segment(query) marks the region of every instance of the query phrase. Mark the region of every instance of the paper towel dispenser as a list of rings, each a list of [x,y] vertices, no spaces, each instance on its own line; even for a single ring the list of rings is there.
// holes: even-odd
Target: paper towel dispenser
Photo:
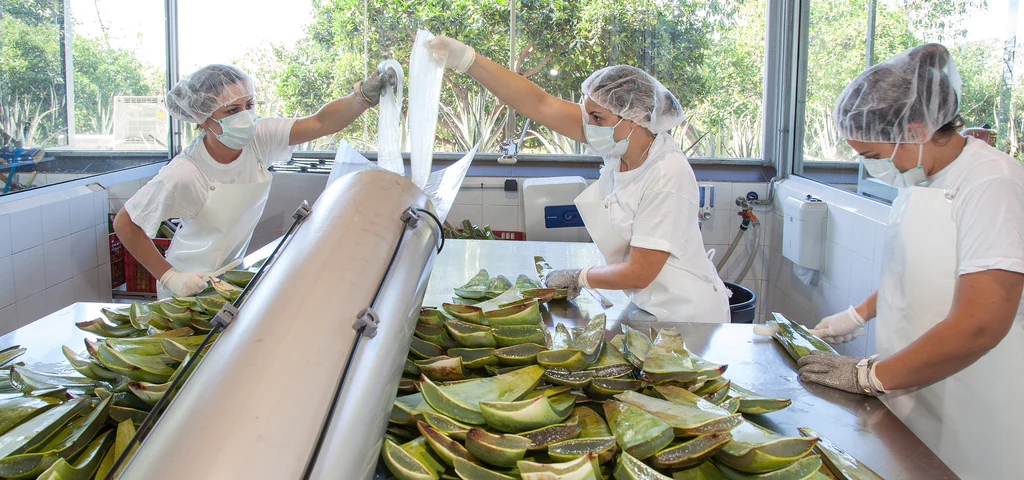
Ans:
[[[826,224],[828,211],[827,204],[821,200],[808,195],[806,198],[788,197],[783,202],[783,243],[782,252],[784,256],[795,264],[809,269],[821,271],[823,267],[824,246],[826,239]]]

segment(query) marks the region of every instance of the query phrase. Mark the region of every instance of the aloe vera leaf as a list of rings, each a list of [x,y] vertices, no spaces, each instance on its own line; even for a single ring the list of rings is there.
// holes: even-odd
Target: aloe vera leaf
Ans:
[[[541,352],[546,350],[546,347],[533,343],[526,343],[505,347],[495,350],[494,355],[498,360],[500,365],[511,367],[531,365],[536,363],[537,355]]]
[[[774,320],[770,324],[776,332],[773,336],[787,351],[794,360],[798,360],[812,351],[834,354],[838,354],[828,343],[810,333],[806,328],[799,324],[791,321],[782,314],[773,312]]]
[[[523,480],[541,480],[554,479],[577,480],[601,480],[600,468],[596,456],[592,453],[588,453],[581,457],[568,462],[552,464],[543,464],[522,460],[517,463],[517,467]]]
[[[227,270],[220,278],[240,288],[245,288],[255,275],[255,271],[245,270]]]
[[[618,394],[629,391],[637,391],[645,386],[641,381],[627,378],[601,378],[595,377],[585,389],[588,396],[593,399],[601,401],[609,399]]]
[[[692,403],[676,403],[651,397],[634,392],[625,392],[615,396],[615,399],[641,409],[660,419],[672,427],[677,436],[694,436],[728,432],[742,422],[742,416],[738,414],[730,414],[724,411],[718,411],[707,408],[699,408],[696,401]]]
[[[187,327],[186,328],[172,329],[165,329],[165,331],[156,334],[150,335],[145,338],[173,338],[188,337],[194,334],[196,332],[192,329]]]
[[[586,370],[574,371],[562,368],[549,368],[545,371],[544,378],[546,381],[553,384],[566,386],[579,389],[587,387],[594,378],[594,373]],[[538,355],[538,360],[541,358]]]
[[[425,400],[435,410],[464,423],[477,425],[486,423],[480,413],[480,402],[494,401],[505,402],[518,400],[527,393],[535,388],[543,375],[544,369],[538,366],[530,366],[502,375],[443,386],[437,386],[426,377],[422,378],[421,389]]]
[[[491,328],[491,332],[498,347],[506,347],[526,343],[547,344],[546,331],[543,326],[527,325],[514,325],[510,326],[503,326]]]
[[[787,437],[778,434],[745,420],[731,430],[733,439],[714,456],[718,461],[728,465],[737,470],[747,473],[763,473],[788,466],[806,455],[811,451],[817,442],[817,438]]]
[[[597,456],[599,463],[603,464],[613,459],[618,451],[617,443],[615,437],[610,435],[603,437],[593,437],[572,439],[552,444],[548,446],[548,453],[552,460],[558,462],[566,462],[583,456],[588,453],[592,453]]]
[[[104,344],[113,351],[125,354],[147,356],[158,356],[164,353],[161,345],[162,339],[149,337],[138,337],[121,339],[116,338],[95,340],[95,343],[100,343]]]
[[[526,275],[519,274],[516,279],[515,286],[521,290],[525,290],[541,288],[541,285],[534,281]]]
[[[217,279],[215,279],[211,282],[215,291],[229,302],[233,302],[242,293],[242,289],[228,282]]]
[[[434,413],[439,413],[428,404],[421,393],[416,393],[396,398],[390,417],[390,421],[397,424],[406,425],[414,423],[416,417],[427,411]]]
[[[433,358],[414,362],[422,374],[435,381],[443,381],[460,380],[464,378],[462,357],[439,356]]]
[[[94,348],[99,359],[103,366],[114,372],[135,380],[153,383],[165,383],[174,372],[174,368],[170,367],[161,357],[125,354],[112,351],[105,343],[91,344],[87,342],[88,347]]]
[[[489,325],[494,326],[517,325],[538,325],[542,323],[542,319],[538,301],[533,300],[515,305],[488,311],[483,311]]]
[[[28,350],[17,345],[16,345],[0,350],[0,369],[10,367],[18,357],[24,354]]]
[[[195,335],[197,336],[174,338],[164,338],[160,339],[160,343],[163,354],[175,362],[179,363],[183,362],[188,355],[194,353],[205,339],[206,335]]]
[[[554,270],[548,262],[541,256],[535,256],[534,259],[535,267],[539,278],[543,284],[544,280],[549,273]]]
[[[495,356],[495,349],[491,348],[452,348],[447,351],[447,355],[454,357],[460,357],[464,368],[482,368],[489,365],[498,365],[500,362],[499,358]]]
[[[81,374],[89,379],[103,381],[110,381],[116,379],[116,374],[107,369],[91,358],[82,357],[77,354],[66,346],[62,346],[62,351],[65,357],[74,369]]]
[[[686,349],[678,332],[670,327],[660,331],[648,353],[643,365],[642,378],[646,381],[657,384],[665,383],[670,381],[689,382],[702,376],[712,379],[719,377],[725,369],[724,365],[712,364],[694,355]]]
[[[34,391],[58,388],[68,388],[76,393],[90,395],[95,388],[95,384],[93,380],[86,378],[52,374],[39,372],[23,366],[16,365],[10,368],[10,381],[13,386],[25,393],[30,393]]]
[[[723,462],[716,461],[716,466],[724,475],[728,480],[806,480],[814,477],[822,465],[822,460],[816,454],[798,459],[786,467],[767,472],[756,474],[752,474],[738,470]]]
[[[417,421],[417,428],[422,435],[426,437],[430,446],[438,456],[449,466],[454,465],[454,458],[462,458],[472,462],[476,462],[476,458],[459,443],[449,438],[426,423],[421,421]]]
[[[462,298],[477,299],[483,298],[487,292],[489,284],[489,275],[486,270],[482,269],[465,284],[454,289],[455,294]]]
[[[791,404],[791,400],[786,398],[767,398],[733,382],[731,383],[729,393],[740,400],[739,412],[749,414],[762,414],[777,411],[787,407]]]
[[[572,338],[567,327],[562,323],[558,323],[552,336],[551,349],[554,350],[559,350],[568,349],[572,342]]]
[[[507,278],[499,274],[497,277],[490,278],[485,296],[489,298],[494,298],[500,295],[512,287],[513,285]]]
[[[42,442],[57,430],[66,424],[70,419],[89,406],[91,402],[88,398],[81,397],[69,401],[61,405],[50,408],[44,412],[22,423],[10,430],[0,438],[0,458],[23,453],[33,446]]]
[[[639,459],[644,459],[661,450],[673,440],[674,436],[672,427],[654,415],[630,404],[617,401],[607,401],[604,405],[604,411],[609,425],[623,451],[630,454]]]
[[[722,472],[716,467],[714,463],[710,461],[706,461],[696,466],[689,468],[673,472],[673,480],[728,480]]]
[[[606,422],[599,414],[589,407],[583,406],[575,408],[570,417],[578,419],[581,431],[580,438],[596,438],[613,436],[613,435]]]
[[[103,401],[86,416],[81,416],[76,418],[45,441],[30,448],[28,453],[8,456],[0,460],[0,474],[5,478],[35,478],[50,467],[60,458],[67,458],[86,447],[103,425],[107,418],[107,411],[110,399]]]
[[[848,453],[810,428],[798,428],[801,436],[819,438],[814,450],[821,456],[826,467],[840,480],[882,480],[882,477]]]
[[[114,442],[114,430],[109,430],[97,436],[72,462],[62,458],[58,460],[39,476],[37,480],[90,480]]]
[[[454,462],[454,468],[456,473],[461,479],[484,480],[514,480],[514,478],[509,476],[498,473],[460,458],[456,458]]]
[[[109,414],[110,418],[119,423],[129,421],[135,425],[141,425],[149,412],[138,409],[113,405],[110,407]]]
[[[571,348],[580,351],[588,365],[593,363],[597,360],[601,353],[606,329],[606,316],[603,314],[598,314],[594,319],[590,320],[581,335],[574,335],[572,341]]]
[[[444,316],[438,309],[431,307],[422,307],[418,319],[418,323],[424,324],[436,327],[443,327],[443,322]]]
[[[220,310],[228,301],[223,297],[219,295],[208,295],[204,296],[196,297],[196,304],[210,314],[214,314]]]
[[[397,444],[389,440],[385,440],[383,448],[382,455],[385,464],[392,473],[401,480],[438,480],[438,473],[429,468]]]
[[[569,416],[575,404],[575,394],[559,394],[554,397],[540,396],[528,400],[509,402],[480,402],[480,411],[487,425],[503,432],[516,433],[532,430],[563,421]]]
[[[137,329],[129,323],[121,326],[115,326],[107,324],[102,318],[95,319],[83,322],[77,322],[76,325],[79,329],[104,337],[109,337],[120,338],[140,335],[143,331]]]
[[[588,365],[581,351],[572,349],[564,350],[550,350],[542,352],[537,355],[537,362],[546,368],[553,369],[561,369],[571,371],[577,371],[583,369]]]
[[[516,302],[524,298],[520,290],[513,286],[497,297],[476,303],[473,305],[479,308],[485,313],[494,310],[500,309],[502,305],[506,305],[510,303]]]
[[[435,454],[426,437],[421,435],[413,439],[401,444],[401,449],[413,457],[424,466],[439,475],[447,469],[447,465]]]
[[[51,398],[42,398],[22,396],[20,397],[11,398],[0,401],[0,434],[5,433],[19,424],[28,420],[46,411],[61,402]]]
[[[731,440],[731,433],[718,433],[689,438],[681,442],[675,442],[653,456],[648,460],[654,467],[668,469],[687,468],[706,461]]]
[[[501,467],[514,467],[517,461],[523,458],[532,442],[527,438],[512,434],[495,435],[478,428],[473,428],[466,433],[466,448],[474,457],[490,465]]]
[[[731,382],[720,378],[706,384],[704,389],[710,390],[709,392],[702,395],[702,398],[712,403],[720,404],[728,399],[729,389]]]
[[[132,382],[127,385],[131,392],[144,403],[151,406],[155,404],[166,392],[169,387],[171,382],[159,384],[154,384],[146,382]]]
[[[619,456],[613,474],[616,480],[669,480],[670,478],[653,469],[628,453],[622,452]]]
[[[623,323],[621,327],[624,336],[621,344],[623,356],[637,368],[643,368],[645,360],[651,348],[653,343],[648,335]]]

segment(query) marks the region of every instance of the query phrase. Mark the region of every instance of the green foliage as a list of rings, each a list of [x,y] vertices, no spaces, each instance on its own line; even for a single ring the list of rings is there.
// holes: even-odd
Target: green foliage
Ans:
[[[160,82],[152,68],[142,63],[129,51],[113,48],[105,44],[102,40],[85,37],[76,37],[72,45],[75,74],[75,103],[76,129],[78,133],[95,134],[113,134],[113,101],[115,96],[132,96],[155,95],[160,94]]]
[[[44,20],[44,10],[26,20],[6,13],[0,18],[0,99],[0,125],[5,135],[22,141],[27,145],[52,145],[65,130],[63,109],[64,103],[64,77],[61,50],[62,31],[58,23]]]

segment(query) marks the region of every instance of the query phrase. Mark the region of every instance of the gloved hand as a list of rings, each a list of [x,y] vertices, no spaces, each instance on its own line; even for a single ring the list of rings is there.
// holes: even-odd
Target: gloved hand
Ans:
[[[579,281],[581,269],[564,269],[562,270],[555,270],[548,273],[545,279],[545,284],[548,288],[567,289],[567,300],[574,300],[580,293],[582,288]]]
[[[798,361],[800,381],[812,382],[853,393],[876,396],[886,393],[883,387],[875,375],[874,371],[876,355],[866,359],[861,359],[815,351],[811,351],[809,355],[802,358]]]
[[[457,40],[444,36],[438,36],[429,42],[428,47],[431,52],[439,58],[443,57],[446,53],[446,68],[455,69],[462,73],[466,73],[475,61],[476,53],[473,48]]]
[[[847,310],[825,318],[818,323],[811,333],[832,344],[838,344],[848,342],[864,333],[865,320],[859,315],[854,307],[850,306]]]
[[[385,71],[382,67],[378,66],[379,67],[364,80],[358,83],[353,86],[353,91],[357,93],[356,97],[360,104],[367,108],[375,106],[379,103],[382,91],[387,87],[396,85],[397,79],[393,78],[391,73]]]
[[[182,272],[175,269],[171,268],[160,277],[159,283],[166,289],[176,296],[181,296],[183,297],[192,296],[205,290],[208,284],[210,273]]]

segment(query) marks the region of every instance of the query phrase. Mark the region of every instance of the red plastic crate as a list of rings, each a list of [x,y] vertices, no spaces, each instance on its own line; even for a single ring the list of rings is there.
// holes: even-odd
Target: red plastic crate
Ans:
[[[157,279],[152,276],[131,254],[127,249],[124,249],[124,256],[126,292],[143,292],[156,293],[156,287]],[[171,239],[152,239],[161,255],[165,255],[167,249],[170,245]]]
[[[513,240],[520,241],[525,240],[525,233],[516,231],[500,231],[492,230],[492,233],[500,239],[503,240]]]
[[[111,279],[112,283],[111,288],[116,288],[125,283],[125,254],[126,250],[121,243],[115,233],[109,233],[110,253],[110,257]]]

